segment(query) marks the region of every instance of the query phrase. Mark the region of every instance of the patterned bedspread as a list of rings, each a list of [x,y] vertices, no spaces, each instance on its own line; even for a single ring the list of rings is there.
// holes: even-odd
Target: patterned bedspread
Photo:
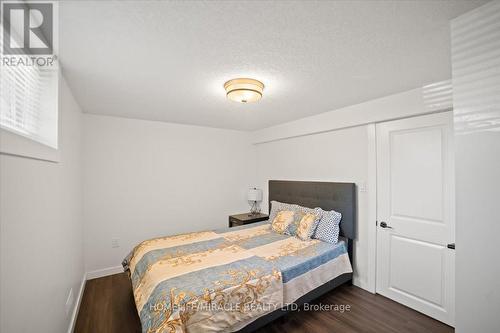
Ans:
[[[126,257],[123,263],[125,269],[130,273],[136,305],[144,333],[181,332],[229,332],[242,327],[259,317],[282,307],[285,301],[284,294],[284,285],[289,281],[324,264],[329,262],[342,255],[347,258],[345,245],[335,246],[318,240],[302,241],[297,238],[278,234],[272,231],[269,223],[265,222],[242,227],[212,231],[197,232],[153,239],[142,242]],[[320,270],[314,275],[321,276]],[[301,279],[294,279],[299,283]]]

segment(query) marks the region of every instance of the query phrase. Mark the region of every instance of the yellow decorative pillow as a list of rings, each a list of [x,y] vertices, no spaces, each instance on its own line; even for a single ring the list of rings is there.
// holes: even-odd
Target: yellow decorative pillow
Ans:
[[[306,213],[302,218],[299,223],[296,233],[296,236],[302,240],[306,240],[310,239],[316,227],[318,220],[318,219],[317,215],[310,213]]]
[[[283,234],[289,225],[293,222],[294,216],[294,212],[292,211],[279,211],[276,216],[272,222],[272,228],[274,231],[278,233]]]

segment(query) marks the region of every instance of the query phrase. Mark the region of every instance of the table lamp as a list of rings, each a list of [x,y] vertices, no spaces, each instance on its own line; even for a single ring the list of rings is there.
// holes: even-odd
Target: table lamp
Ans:
[[[262,201],[262,189],[252,188],[248,190],[247,198],[250,203],[251,201],[251,209],[250,211],[252,215],[254,215],[260,213],[260,209],[258,203],[258,202]]]

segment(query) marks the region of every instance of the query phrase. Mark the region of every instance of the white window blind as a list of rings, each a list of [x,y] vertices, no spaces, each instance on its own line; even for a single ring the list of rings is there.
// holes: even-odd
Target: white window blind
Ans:
[[[58,148],[58,104],[57,99],[58,71],[54,69],[47,69],[39,67],[35,65],[29,66],[23,65],[9,66],[2,63],[0,65],[0,73],[1,77],[0,82],[0,126],[4,129],[56,149]],[[0,47],[2,47],[3,39],[0,39]]]

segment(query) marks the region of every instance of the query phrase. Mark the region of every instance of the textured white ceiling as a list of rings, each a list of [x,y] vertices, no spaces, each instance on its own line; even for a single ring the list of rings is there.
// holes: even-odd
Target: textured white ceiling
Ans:
[[[261,2],[182,2],[108,1],[92,2],[65,1],[60,5],[60,57],[64,74],[84,112],[99,114],[236,129],[253,130],[331,110],[450,78],[450,41],[449,20],[487,1],[411,1]],[[226,80],[240,76],[256,78],[266,85],[263,100],[254,104],[240,104],[226,100],[223,85]]]

